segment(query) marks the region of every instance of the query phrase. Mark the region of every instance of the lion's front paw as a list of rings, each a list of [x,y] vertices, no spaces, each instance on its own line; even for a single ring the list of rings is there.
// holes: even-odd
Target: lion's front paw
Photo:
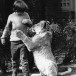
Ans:
[[[17,30],[16,33],[17,37],[21,39],[22,40],[24,40],[25,36],[25,35],[21,30]]]

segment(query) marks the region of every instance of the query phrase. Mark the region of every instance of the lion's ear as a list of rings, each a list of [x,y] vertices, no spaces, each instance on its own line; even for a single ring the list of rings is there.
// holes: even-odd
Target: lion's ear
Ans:
[[[45,29],[48,31],[50,31],[50,22],[49,24],[46,20]]]
[[[43,29],[44,28],[45,30],[47,26],[45,21]]]

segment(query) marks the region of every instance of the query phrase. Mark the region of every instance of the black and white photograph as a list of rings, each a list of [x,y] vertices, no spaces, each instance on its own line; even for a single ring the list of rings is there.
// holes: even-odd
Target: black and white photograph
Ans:
[[[76,0],[0,0],[0,76],[76,76]]]

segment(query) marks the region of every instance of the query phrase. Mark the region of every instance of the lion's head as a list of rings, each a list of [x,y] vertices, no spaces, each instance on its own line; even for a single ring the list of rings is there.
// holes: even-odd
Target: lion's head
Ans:
[[[49,21],[43,21],[45,20],[41,21],[33,26],[32,29],[35,33],[36,31],[36,34],[39,34],[40,33],[48,30],[50,23]]]

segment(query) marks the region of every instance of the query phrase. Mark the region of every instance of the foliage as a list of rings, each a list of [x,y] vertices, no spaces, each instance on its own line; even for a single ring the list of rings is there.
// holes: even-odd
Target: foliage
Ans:
[[[59,52],[59,54],[62,50],[62,49],[65,45],[65,37],[63,31],[62,31],[60,26],[57,24],[51,24],[50,27],[51,27],[52,35],[53,35],[52,38],[52,45],[51,43],[53,54],[54,52],[54,55]]]

